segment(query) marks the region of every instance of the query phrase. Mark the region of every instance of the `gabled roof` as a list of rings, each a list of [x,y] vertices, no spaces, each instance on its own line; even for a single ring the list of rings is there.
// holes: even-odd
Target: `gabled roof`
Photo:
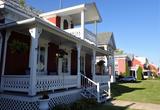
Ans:
[[[100,22],[102,21],[101,17],[95,3],[90,3],[88,4],[83,4],[75,6],[70,7],[57,10],[53,11],[40,14],[39,16],[45,18],[53,17],[58,16],[70,16],[72,17],[72,21],[75,25],[79,25],[81,23],[80,16],[80,12],[83,10],[85,10],[85,23],[91,23],[96,22],[94,21]]]
[[[104,33],[99,33],[97,36],[97,41],[98,45],[109,45],[114,49],[116,49],[116,46],[114,38],[113,32],[102,32]]]

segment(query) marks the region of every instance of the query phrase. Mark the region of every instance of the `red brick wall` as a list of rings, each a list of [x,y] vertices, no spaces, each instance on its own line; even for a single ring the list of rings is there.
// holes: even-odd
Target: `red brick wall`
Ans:
[[[86,54],[85,59],[85,73],[87,77],[92,78],[91,67],[92,64],[90,63],[92,62],[91,55]]]
[[[62,17],[56,16],[58,17],[54,17],[47,19],[58,27],[60,28],[61,18]]]
[[[126,59],[118,59],[118,69],[119,73],[125,73],[126,71]]]
[[[76,50],[72,50],[71,55],[71,75],[77,75],[77,51]]]
[[[29,47],[30,45],[30,36],[27,36],[16,32],[12,32],[10,37],[8,41],[7,49],[6,58],[5,73],[9,75],[21,75],[25,74],[25,70],[28,68],[29,62],[29,50],[23,53],[11,52],[10,43],[12,43],[13,40],[15,40],[26,43],[26,45],[27,43]]]
[[[57,59],[56,54],[57,52],[59,47],[56,45],[52,43],[49,43],[48,52],[48,60],[47,69],[49,73],[49,74],[54,73],[55,73],[57,74],[58,70],[57,72],[58,68],[58,57]]]

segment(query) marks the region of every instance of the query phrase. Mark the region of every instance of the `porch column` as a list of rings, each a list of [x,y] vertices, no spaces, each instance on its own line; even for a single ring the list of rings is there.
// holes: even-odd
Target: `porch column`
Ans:
[[[6,54],[7,53],[7,44],[8,44],[8,40],[11,34],[11,32],[9,31],[6,32],[6,34],[4,36],[1,35],[2,38],[3,38],[4,40],[3,40],[4,41],[4,49],[2,53],[4,54],[2,56],[4,58],[2,59],[2,73],[1,73],[1,79],[0,80],[1,82],[0,92],[2,92],[3,91],[3,80],[2,77],[5,74]],[[4,37],[5,36],[5,37]]]
[[[114,64],[114,56],[111,56],[111,83],[115,82],[115,77]]]
[[[30,83],[29,90],[29,95],[32,96],[36,95],[36,86],[37,80],[36,76],[37,70],[37,61],[38,47],[38,40],[42,31],[43,30],[37,27],[34,28],[30,29],[29,30],[29,31],[31,35],[31,40],[30,55],[29,63],[30,65],[30,81],[29,79]]]
[[[94,80],[95,80],[96,70],[95,71],[96,58],[96,52],[97,51],[93,50],[93,54],[92,63],[92,73],[93,71],[92,75]]]
[[[98,45],[97,42],[97,21],[94,22],[95,26],[95,30],[96,40],[96,47]]]
[[[6,58],[7,48],[8,40],[11,34],[11,31],[7,31],[6,34],[5,38],[4,51],[3,55],[3,59],[2,63],[3,61],[2,66],[2,76],[3,76],[5,72],[5,68]]]
[[[80,65],[80,59],[81,49],[81,45],[77,44],[77,71],[78,81],[77,79],[78,83],[77,81],[78,86],[77,84],[78,88],[82,87],[81,86],[81,78]]]
[[[85,25],[85,13],[83,9],[81,12],[81,30],[82,34],[81,35],[81,39],[84,39],[84,35]]]

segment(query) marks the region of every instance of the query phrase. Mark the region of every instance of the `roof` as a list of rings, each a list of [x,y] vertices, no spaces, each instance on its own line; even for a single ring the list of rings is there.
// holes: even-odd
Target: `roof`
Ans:
[[[136,57],[138,56],[134,57],[135,59],[141,62],[142,65],[143,63],[143,65],[147,63],[148,65],[148,59],[145,57]]]
[[[83,4],[75,6],[70,7],[57,10],[53,11],[40,14],[39,16],[45,18],[53,17],[58,16],[67,16],[67,15],[71,16],[72,20],[72,21],[75,25],[79,25],[81,23],[80,16],[81,16],[80,12],[83,10],[85,10],[85,23],[94,23],[95,21],[100,22],[102,21],[102,19],[97,8],[95,3],[91,3],[87,4]]]
[[[98,45],[109,45],[113,48],[116,49],[116,46],[113,34],[113,32],[102,32],[104,33],[99,33],[97,36],[97,41]]]

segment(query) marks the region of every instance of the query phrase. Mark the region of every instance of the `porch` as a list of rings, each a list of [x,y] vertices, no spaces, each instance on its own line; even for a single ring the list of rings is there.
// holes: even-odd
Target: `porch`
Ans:
[[[22,24],[18,27],[13,28],[12,31],[7,31],[5,38],[3,57],[3,62],[1,80],[1,91],[6,92],[4,91],[13,92],[21,92],[28,93],[29,96],[35,96],[38,92],[45,91],[54,91],[58,90],[63,89],[67,90],[71,88],[81,88],[82,84],[81,83],[81,74],[85,75],[89,78],[97,83],[102,83],[107,85],[107,81],[109,81],[109,75],[96,75],[95,67],[96,61],[96,55],[108,55],[109,53],[90,44],[67,33],[65,33],[61,30],[52,26],[53,25],[46,24],[50,26],[48,27],[40,22],[38,22],[40,26],[39,27],[31,28],[33,23],[25,24],[26,28]],[[11,53],[11,49],[10,44],[13,40],[17,40],[26,44],[30,47],[25,53],[18,54],[20,53]],[[60,51],[63,50],[66,54],[62,57],[60,57]],[[52,30],[49,28],[53,28]]]

